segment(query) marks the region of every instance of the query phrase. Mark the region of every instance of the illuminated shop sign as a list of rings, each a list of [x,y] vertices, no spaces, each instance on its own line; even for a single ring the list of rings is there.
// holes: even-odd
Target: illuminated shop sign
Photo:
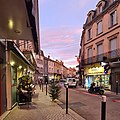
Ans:
[[[88,69],[88,73],[90,74],[99,73],[104,73],[104,68],[102,67],[94,67],[96,68],[92,68]]]

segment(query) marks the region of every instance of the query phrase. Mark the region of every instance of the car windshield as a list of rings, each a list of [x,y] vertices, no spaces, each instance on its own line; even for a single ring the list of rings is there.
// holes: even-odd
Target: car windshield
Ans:
[[[75,82],[75,79],[69,79],[68,82]]]

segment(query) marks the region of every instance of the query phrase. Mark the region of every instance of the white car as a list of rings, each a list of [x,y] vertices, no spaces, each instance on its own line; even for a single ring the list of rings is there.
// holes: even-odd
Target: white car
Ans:
[[[76,89],[77,83],[77,82],[75,78],[67,78],[67,80],[64,85],[66,85],[64,86],[68,85],[68,87],[75,87]]]

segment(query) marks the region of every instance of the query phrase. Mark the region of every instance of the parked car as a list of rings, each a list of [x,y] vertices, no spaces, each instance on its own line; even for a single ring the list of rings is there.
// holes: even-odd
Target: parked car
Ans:
[[[68,85],[68,87],[75,87],[76,89],[77,83],[77,82],[75,78],[67,78],[67,80],[64,85],[64,86]]]

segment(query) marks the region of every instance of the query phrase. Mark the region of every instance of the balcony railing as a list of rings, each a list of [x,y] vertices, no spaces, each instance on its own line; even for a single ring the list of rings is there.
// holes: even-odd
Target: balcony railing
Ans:
[[[83,59],[81,64],[86,65],[94,63],[101,62],[103,61],[103,56],[107,57],[109,60],[110,61],[115,61],[119,59],[120,59],[120,49],[115,49],[117,50],[109,51],[109,52],[98,55],[85,59]]]

